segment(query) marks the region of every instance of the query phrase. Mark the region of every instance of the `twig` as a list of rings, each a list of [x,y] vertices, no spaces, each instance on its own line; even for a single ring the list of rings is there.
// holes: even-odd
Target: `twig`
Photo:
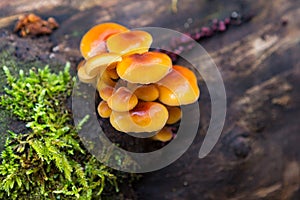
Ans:
[[[23,14],[16,14],[18,15],[14,15],[6,17],[0,18],[0,28],[2,28],[6,27],[10,25],[22,15]]]
[[[178,0],[172,0],[171,7],[171,9],[173,13],[177,13],[178,9],[177,6]]]

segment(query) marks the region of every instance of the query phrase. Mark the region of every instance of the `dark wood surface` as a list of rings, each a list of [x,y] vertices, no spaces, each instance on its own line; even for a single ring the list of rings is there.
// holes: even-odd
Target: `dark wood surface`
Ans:
[[[183,32],[193,32],[199,27],[210,23],[213,18],[223,18],[230,15],[234,11],[238,11],[242,14],[250,14],[254,16],[251,21],[238,26],[232,27],[226,32],[214,36],[201,42],[216,63],[223,77],[226,89],[228,104],[226,123],[221,138],[211,153],[203,159],[196,158],[209,122],[210,102],[208,94],[203,90],[200,103],[201,111],[201,123],[198,136],[187,152],[176,162],[161,170],[145,174],[134,186],[138,199],[144,200],[161,199],[169,200],[194,199],[246,199],[295,200],[300,199],[300,127],[299,123],[300,113],[300,58],[300,6],[298,0],[250,1],[236,1],[197,0],[178,1],[176,14],[171,9],[171,1],[120,1],[116,0],[108,1],[65,1],[59,0],[51,2],[22,1],[0,2],[0,28],[10,31],[18,14],[33,11],[45,17],[52,16],[56,17],[61,27],[51,35],[48,56],[52,53],[57,60],[71,60],[74,66],[80,59],[78,45],[81,37],[92,25],[106,21],[116,21],[129,27],[156,26],[170,28]],[[51,51],[54,46],[59,46],[60,52]],[[193,19],[192,23],[186,24],[189,18]],[[36,45],[43,40],[34,40]]]

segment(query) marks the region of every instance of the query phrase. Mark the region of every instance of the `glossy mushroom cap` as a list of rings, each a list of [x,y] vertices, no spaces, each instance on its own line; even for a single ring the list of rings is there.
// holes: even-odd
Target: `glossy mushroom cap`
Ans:
[[[168,74],[172,67],[172,62],[170,58],[166,54],[158,52],[147,52],[142,54],[133,54],[123,57],[122,61],[117,63],[117,72],[120,77],[121,78],[131,83],[135,83],[146,84],[154,83],[158,81]]]
[[[138,99],[145,101],[155,101],[159,96],[159,91],[155,84],[150,84],[148,85],[142,85],[136,88],[136,90],[134,92]]]
[[[99,117],[105,118],[109,118],[112,111],[110,107],[108,105],[106,101],[101,101],[98,106],[97,108],[98,114],[101,116]]]
[[[129,30],[125,27],[121,25],[114,23],[104,23],[95,26],[88,31],[83,37],[80,44],[80,49],[81,53],[84,58],[88,58],[93,56],[97,54],[107,52],[106,47],[106,40],[111,36],[118,33],[127,31]]]
[[[114,53],[103,53],[94,56],[86,60],[84,67],[87,75],[88,74],[90,76],[94,76],[98,75],[102,76],[102,74],[110,65],[114,65],[118,62],[122,60],[122,58],[120,54]]]
[[[112,95],[114,91],[114,88],[110,86],[106,85],[108,86],[102,88],[98,91],[99,93],[100,98],[104,100],[105,101],[107,101]]]
[[[185,67],[177,65],[175,65],[170,73],[158,82],[157,83],[159,90],[160,93],[159,100],[160,101],[165,104],[170,106],[174,106],[185,105],[193,103],[199,98],[200,91],[197,84],[197,79],[195,75],[192,71]]]
[[[99,92],[104,88],[109,87],[115,87],[116,83],[117,82],[113,81],[107,72],[108,71],[104,71],[101,76],[99,76],[96,87]]]
[[[148,33],[144,31],[140,31],[136,30],[137,31],[131,31],[119,33],[112,36],[107,39],[107,48],[109,52],[113,52],[118,53],[122,55],[137,53],[143,53],[148,51],[150,47],[153,40],[151,35]]]
[[[113,93],[108,99],[107,102],[108,102],[108,106],[113,110],[119,112],[123,112],[128,111],[132,109],[137,105],[138,101],[137,97],[129,90],[128,89],[124,87],[121,87],[116,90]]]
[[[152,137],[151,138],[151,139],[159,141],[164,142],[170,141],[173,137],[173,133],[170,127],[163,127],[157,134]]]
[[[131,132],[150,132],[157,131],[163,128],[168,118],[168,112],[164,105],[156,102],[139,102],[135,108],[128,112],[118,112],[112,111],[110,118],[111,124],[118,130],[126,133]]]
[[[96,82],[97,76],[98,75],[89,75],[87,74],[84,66],[86,61],[84,60],[82,61],[78,64],[77,69],[78,70],[77,73],[79,80],[84,83],[89,83],[94,84]]]
[[[167,109],[169,113],[169,117],[166,123],[170,125],[173,124],[174,124],[180,120],[182,115],[181,109],[179,107],[175,106],[167,106]]]

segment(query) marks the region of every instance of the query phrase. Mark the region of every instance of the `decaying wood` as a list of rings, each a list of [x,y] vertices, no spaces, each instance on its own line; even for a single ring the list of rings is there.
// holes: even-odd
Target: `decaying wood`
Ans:
[[[209,123],[210,99],[203,82],[199,82],[203,89],[200,103],[201,121],[198,136],[193,144],[183,156],[170,166],[155,172],[144,174],[142,179],[136,184],[135,189],[139,200],[155,199],[170,200],[195,199],[204,200],[208,199],[265,200],[300,200],[300,156],[299,152],[300,130],[299,122],[300,110],[300,61],[299,57],[300,47],[300,4],[293,0],[255,1],[231,1],[225,6],[215,1],[177,1],[177,13],[172,13],[171,1],[119,1],[115,0],[105,4],[101,0],[97,3],[91,0],[81,4],[77,1],[71,4],[72,9],[76,8],[81,11],[77,13],[66,13],[67,17],[58,20],[61,25],[51,38],[59,51],[50,53],[56,55],[61,53],[79,61],[78,45],[81,35],[94,24],[106,21],[116,21],[130,27],[149,26],[162,26],[168,28],[175,28],[183,32],[190,31],[183,27],[188,18],[193,18],[193,23],[188,26],[193,30],[206,23],[216,14],[214,9],[219,6],[224,8],[229,13],[236,9],[243,11],[254,10],[255,16],[252,21],[239,27],[234,27],[228,31],[202,43],[218,67],[222,75],[226,89],[228,102],[227,118],[222,136],[213,151],[204,159],[197,159],[198,153]],[[29,11],[27,7],[14,3],[19,6],[19,12]],[[53,12],[46,11],[46,14],[53,16]],[[13,17],[0,22],[11,21]],[[71,37],[78,33],[79,37]],[[52,3],[49,8],[56,6]],[[31,0],[29,5],[33,4]]]

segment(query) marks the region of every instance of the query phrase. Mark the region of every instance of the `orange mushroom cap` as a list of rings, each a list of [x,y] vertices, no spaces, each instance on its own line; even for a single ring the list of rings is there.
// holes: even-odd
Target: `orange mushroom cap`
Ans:
[[[150,47],[153,40],[151,35],[148,33],[144,31],[135,30],[135,31],[122,32],[114,35],[108,38],[107,41],[107,48],[109,52],[113,52],[118,53],[123,55],[137,53],[143,53],[148,51]]]
[[[137,105],[138,101],[137,97],[129,90],[128,89],[124,87],[121,87],[116,90],[113,93],[108,99],[107,102],[108,102],[108,106],[113,110],[119,112],[123,112],[128,111],[132,109]]]
[[[181,118],[182,113],[180,108],[175,106],[167,106],[167,109],[169,113],[169,117],[166,123],[169,124],[174,124],[180,120]]]
[[[107,101],[112,95],[114,91],[114,88],[110,86],[107,85],[107,86],[100,89],[99,91],[99,95],[103,100]]]
[[[158,87],[160,93],[159,100],[163,103],[170,106],[176,106],[190,104],[196,101],[199,97],[200,91],[197,84],[197,79],[195,75],[192,71],[185,67],[177,65],[175,65],[170,73],[164,77],[164,78],[157,82]]]
[[[106,101],[101,101],[98,106],[97,108],[98,114],[101,116],[99,117],[105,118],[109,118],[112,111],[110,107],[108,105]]]
[[[83,57],[86,58],[93,56],[100,53],[107,52],[106,47],[106,40],[111,36],[118,33],[127,31],[129,30],[125,27],[121,25],[114,23],[102,23],[91,28],[83,37],[80,44],[80,50]]]
[[[153,84],[148,84],[150,85],[142,85],[137,88],[134,92],[138,99],[145,101],[155,101],[159,96],[159,91],[157,87]]]
[[[170,58],[166,54],[158,52],[146,52],[142,54],[134,54],[123,57],[122,61],[117,63],[117,72],[120,77],[125,80],[131,83],[136,83],[145,84],[154,83],[158,81],[168,74],[172,67],[172,62]]]
[[[115,87],[116,83],[116,82],[112,80],[110,76],[108,75],[107,71],[104,71],[101,76],[99,76],[96,87],[99,92],[104,88],[109,87]]]
[[[139,102],[135,108],[128,112],[120,112],[112,111],[110,118],[111,123],[116,129],[126,133],[131,132],[152,132],[157,131],[163,128],[168,118],[168,112],[165,106],[159,103],[155,102]]]
[[[164,142],[170,141],[173,137],[173,133],[170,127],[163,127],[157,134],[152,137],[151,138],[151,139],[159,141]]]

